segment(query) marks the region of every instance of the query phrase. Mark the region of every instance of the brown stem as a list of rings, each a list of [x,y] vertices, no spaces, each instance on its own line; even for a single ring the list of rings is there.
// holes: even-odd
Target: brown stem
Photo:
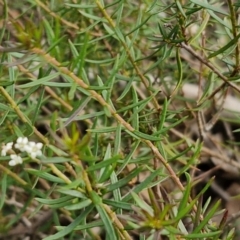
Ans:
[[[202,57],[190,46],[184,43],[181,43],[181,45],[179,45],[190,53],[197,59],[209,68],[221,79],[228,85],[232,87],[234,89],[240,93],[240,88],[235,84],[227,80],[229,79],[223,75],[214,65],[207,60]]]
[[[81,87],[89,92],[92,98],[93,98],[97,101],[104,107],[106,107],[113,117],[126,129],[131,132],[133,132],[136,130],[119,115],[116,113],[115,109],[104,100],[104,98],[95,91],[94,90],[90,90],[88,85],[81,79],[78,77],[66,67],[62,67],[60,63],[54,58],[47,54],[42,50],[38,48],[33,48],[31,51],[36,54],[40,55],[41,56],[50,64],[54,67],[58,69],[61,73],[66,75],[72,78],[74,82],[75,82]],[[155,146],[151,141],[144,139],[141,140],[146,143],[149,146],[153,153],[157,158],[162,163],[169,173],[171,177],[178,187],[179,189],[183,191],[184,187],[174,171]]]

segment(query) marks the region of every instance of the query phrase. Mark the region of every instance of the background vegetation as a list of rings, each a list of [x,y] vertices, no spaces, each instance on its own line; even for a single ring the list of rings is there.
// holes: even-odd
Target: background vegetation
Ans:
[[[1,60],[0,69],[0,120],[2,149],[6,149],[7,143],[14,142],[12,148],[0,157],[1,185],[0,196],[0,239],[112,239],[149,239],[239,239],[238,226],[240,185],[239,180],[240,159],[239,154],[239,91],[240,50],[238,40],[240,36],[238,15],[240,3],[232,0],[220,1],[184,0],[166,1],[103,1],[66,1],[56,0],[43,1],[37,0],[15,1],[1,0],[0,43]],[[18,137],[26,137],[33,142],[43,143],[42,155],[19,151],[14,147]],[[14,152],[23,158],[23,163],[9,167],[10,154]]]

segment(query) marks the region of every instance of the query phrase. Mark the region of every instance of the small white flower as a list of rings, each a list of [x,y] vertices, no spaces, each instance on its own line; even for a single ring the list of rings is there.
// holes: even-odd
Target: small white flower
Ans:
[[[13,154],[10,155],[11,160],[9,161],[9,165],[12,166],[14,166],[18,164],[22,164],[23,162],[22,158],[20,156]]]
[[[13,143],[14,142],[11,142],[7,143],[8,144],[2,146],[1,156],[6,156],[7,152],[12,149]]]
[[[27,147],[26,150],[27,153],[30,154],[31,158],[37,158],[35,157],[40,156],[42,155],[42,151],[41,150],[43,146],[43,144],[41,143],[29,142]]]
[[[19,137],[17,140],[17,142],[14,146],[22,152],[26,151],[28,144],[28,138],[26,137]]]

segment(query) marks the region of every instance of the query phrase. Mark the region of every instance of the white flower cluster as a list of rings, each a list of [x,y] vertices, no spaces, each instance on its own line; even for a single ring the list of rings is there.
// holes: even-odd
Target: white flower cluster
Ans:
[[[42,155],[42,151],[41,150],[43,146],[43,144],[30,141],[29,142],[27,137],[19,137],[14,145],[15,149],[17,149],[21,152],[25,152],[33,159],[37,157]],[[10,154],[11,161],[10,159],[9,164],[10,166],[14,166],[18,164],[22,164],[23,160],[22,160],[21,156],[20,156],[16,154]],[[10,153],[14,152],[13,149],[13,142],[10,142],[5,145],[2,146],[1,156],[5,156],[8,154],[6,153]]]

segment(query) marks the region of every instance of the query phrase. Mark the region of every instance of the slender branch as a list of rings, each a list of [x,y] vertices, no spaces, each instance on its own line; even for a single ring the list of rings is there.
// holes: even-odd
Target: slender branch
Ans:
[[[181,43],[180,47],[184,48],[186,50],[190,53],[197,59],[209,68],[221,79],[228,85],[232,87],[234,89],[240,93],[240,88],[235,84],[229,81],[227,77],[226,77],[211,63],[207,60],[203,58],[190,46],[184,43]]]
[[[114,213],[107,205],[103,204],[103,206],[113,221],[115,226],[118,230],[124,237],[124,239],[128,240],[132,240],[129,234],[125,231],[123,226]],[[26,117],[25,116],[8,93],[3,87],[0,87],[0,91],[4,97],[5,97],[19,117],[22,121],[22,122],[30,124]],[[59,69],[63,71],[60,72],[66,73],[65,74],[75,78],[82,84],[78,84],[83,87],[87,90],[89,86],[85,84],[82,80],[78,78],[71,72],[66,68],[60,67],[60,63],[59,63],[54,59],[49,56],[51,55],[47,55],[47,59],[53,60],[49,62],[54,62]],[[66,176],[57,168],[56,168],[54,164],[47,164],[51,169],[53,173],[54,173],[68,184],[70,184],[71,180]],[[0,169],[1,169],[5,172],[10,175],[20,183],[24,185],[26,185],[25,181],[21,180],[18,176],[0,164]],[[83,168],[83,175],[84,181],[86,185],[86,190],[91,193],[92,189],[91,183],[87,174],[85,170]],[[102,105],[106,106],[113,111],[114,111],[105,101],[102,97],[98,95],[95,91],[89,90],[90,93],[96,97],[96,100],[99,100]],[[34,132],[45,144],[49,144],[49,143],[48,139],[43,136],[33,125],[32,127]],[[46,57],[46,53],[39,49],[35,49],[36,53],[38,53]],[[131,128],[130,132],[135,130],[128,124]],[[185,188],[181,185],[183,190]],[[173,170],[171,171],[175,174]],[[180,184],[182,183],[179,180]],[[114,219],[112,218],[114,215]]]
[[[117,217],[116,215],[111,209],[108,205],[101,203],[101,207],[104,208],[107,213],[111,219],[116,229],[121,233],[124,238],[121,239],[130,240],[132,239],[128,233],[129,232],[125,231],[124,227],[120,221]],[[81,161],[78,158],[78,156],[75,156],[73,157],[76,162],[78,162],[81,167],[82,171],[82,177],[85,184],[87,193],[90,195],[92,194],[90,194],[93,190],[91,183],[91,182],[88,175],[83,166]]]
[[[27,118],[22,112],[19,107],[18,107],[16,103],[4,88],[0,86],[0,92],[6,99],[10,104],[12,108],[16,113],[23,123],[30,124],[35,134],[41,141],[47,145],[49,144],[49,143],[48,139],[41,134],[36,128],[36,127],[31,125],[31,124]]]
[[[129,236],[128,232],[124,229],[124,227],[117,217],[115,213],[115,212],[112,211],[108,205],[104,204],[102,204],[102,206],[111,218],[112,219],[115,221],[113,222],[116,227],[122,235],[124,238],[124,240],[131,240],[133,239]]]
[[[236,13],[235,13],[233,4],[232,0],[227,0],[230,12],[230,18],[232,26],[233,39],[234,38],[236,38],[238,33],[237,32],[238,25],[237,27]],[[235,68],[232,74],[231,75],[231,76],[235,76],[239,70],[239,59],[240,55],[239,46],[238,41],[235,49]]]
[[[10,176],[14,179],[19,183],[23,185],[24,186],[28,184],[27,182],[26,182],[20,177],[15,173],[10,170],[8,170],[10,169],[6,167],[1,164],[0,165],[0,170],[1,170]]]
[[[35,0],[36,4],[37,4],[48,13],[53,17],[60,20],[60,22],[67,26],[71,28],[73,28],[77,30],[79,30],[79,27],[77,25],[70,22],[62,18],[50,10],[43,2],[44,1]]]
[[[60,63],[54,58],[47,54],[41,49],[37,48],[33,48],[31,51],[34,53],[39,55],[43,57],[47,63],[51,64],[54,67],[58,69],[61,73],[66,75],[73,79],[73,81],[77,83],[79,86],[88,91],[92,98],[99,102],[102,106],[106,107],[113,117],[126,129],[131,132],[135,132],[135,129],[119,115],[116,113],[115,109],[104,100],[104,98],[95,91],[94,90],[90,90],[88,85],[81,79],[78,77],[66,67],[62,67]],[[160,153],[157,148],[151,141],[144,139],[141,140],[146,143],[149,146],[153,153],[164,166],[166,168],[174,182],[175,182],[179,189],[183,191],[184,187],[174,171],[168,163]]]
[[[28,119],[27,118],[22,112],[14,100],[3,87],[0,87],[0,93],[2,93],[2,94],[10,104],[12,108],[16,113],[23,123],[30,124],[36,136],[46,145],[48,145],[49,144],[49,140],[45,137],[37,130],[35,126],[32,126]],[[54,164],[48,164],[48,165],[56,175],[62,179],[67,183],[68,183],[72,182],[60,171],[56,168]],[[22,182],[18,180],[20,179],[17,180],[20,182]],[[14,178],[16,178],[15,176]]]
[[[124,41],[120,38],[119,38],[128,56],[131,63],[137,74],[140,78],[145,87],[148,92],[150,96],[154,94],[152,92],[149,88],[149,84],[147,80],[142,73],[136,63],[126,43],[126,41]],[[99,0],[96,0],[96,3],[102,13],[109,23],[110,25],[114,30],[116,33],[116,26],[114,22],[110,16],[108,14],[101,4]],[[158,103],[158,102],[154,96],[152,100],[156,109],[160,109],[161,108]]]

